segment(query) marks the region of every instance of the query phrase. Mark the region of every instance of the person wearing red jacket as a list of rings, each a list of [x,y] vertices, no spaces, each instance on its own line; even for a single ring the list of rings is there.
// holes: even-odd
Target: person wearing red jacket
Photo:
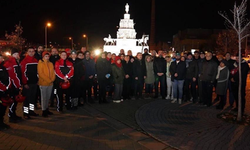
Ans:
[[[3,59],[1,53],[0,55],[0,130],[6,129],[10,128],[9,125],[5,124],[4,122],[4,118],[5,112],[7,107],[4,104],[3,98],[7,95],[6,92],[6,91],[10,86],[10,79],[7,71],[3,64],[4,64]]]
[[[15,99],[15,96],[19,94],[19,90],[21,87],[21,69],[18,60],[20,57],[19,58],[19,53],[18,49],[13,48],[11,51],[11,56],[5,61],[4,66],[6,69],[10,78],[12,87],[8,89],[8,94],[9,92],[10,96],[13,100],[13,102],[9,108],[9,115],[8,113],[9,118],[9,122],[16,123],[17,121],[22,119],[22,117],[16,115],[16,111],[17,103]]]
[[[67,107],[67,109],[71,109],[70,96],[70,89],[62,89],[60,85],[61,83],[66,82],[70,82],[74,74],[74,68],[72,63],[68,60],[67,59],[67,53],[66,51],[62,51],[60,55],[60,59],[55,63],[56,83],[56,95],[58,104],[57,105],[57,110],[58,112],[62,112],[63,110],[63,94],[65,94],[66,103]]]
[[[33,47],[29,47],[31,48],[28,48],[26,57],[22,60],[21,65],[22,80],[23,86],[23,95],[27,97],[26,98],[23,104],[24,118],[26,119],[30,119],[30,116],[38,116],[38,114],[34,112],[36,100],[36,94],[37,90],[38,78],[37,68],[38,60],[34,57],[35,53],[35,51]]]

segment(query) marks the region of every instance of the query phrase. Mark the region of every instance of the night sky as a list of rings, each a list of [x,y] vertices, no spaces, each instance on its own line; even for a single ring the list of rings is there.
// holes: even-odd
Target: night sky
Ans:
[[[151,0],[108,0],[102,1],[88,0],[72,0],[65,2],[61,1],[45,0],[40,1],[30,0],[17,1],[15,0],[0,0],[0,12],[1,16],[0,31],[0,38],[4,38],[5,31],[9,32],[14,30],[14,26],[20,21],[24,29],[23,37],[31,42],[44,44],[44,29],[46,22],[50,21],[52,25],[48,32],[48,37],[49,41],[56,42],[60,44],[70,44],[68,37],[73,37],[75,43],[79,43],[83,41],[82,35],[87,34],[89,38],[89,42],[93,47],[102,46],[104,43],[103,38],[108,36],[109,33],[114,38],[116,37],[116,33],[119,22],[125,12],[125,5],[127,2],[130,6],[130,10],[131,18],[134,19],[137,38],[141,38],[142,33],[150,34],[150,24]],[[224,28],[224,20],[218,15],[218,11],[223,10],[229,12],[229,9],[233,8],[234,0],[156,0],[156,41],[171,41],[174,34],[181,30],[188,28],[207,28],[211,29],[216,28]],[[237,0],[238,4],[242,0]]]

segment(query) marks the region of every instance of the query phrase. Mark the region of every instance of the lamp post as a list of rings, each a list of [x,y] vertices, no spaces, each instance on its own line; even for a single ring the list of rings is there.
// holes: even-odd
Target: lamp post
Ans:
[[[86,48],[88,51],[88,36],[85,34],[83,34],[83,38],[86,38]]]
[[[47,23],[45,27],[45,50],[47,50],[47,28],[50,27],[51,27],[51,23]]]
[[[69,40],[71,40],[71,47],[73,51],[73,38],[71,37],[69,37]]]

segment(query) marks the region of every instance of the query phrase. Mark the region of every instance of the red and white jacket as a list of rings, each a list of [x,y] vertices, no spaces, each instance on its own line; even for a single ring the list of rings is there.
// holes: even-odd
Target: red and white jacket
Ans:
[[[58,59],[60,60],[56,61],[55,66],[56,80],[60,82],[64,81],[64,77],[68,78],[66,79],[70,79],[72,78],[74,74],[74,70],[73,63],[72,63],[68,60]]]
[[[20,62],[21,67],[22,77],[22,81],[23,85],[28,84],[37,84],[38,82],[38,77],[37,68],[38,60],[34,57],[32,57],[28,55],[22,60],[21,64]]]
[[[8,72],[11,82],[11,83],[13,86],[14,87],[17,89],[19,89],[21,86],[21,69],[19,65],[14,57],[10,56],[6,61],[4,64],[4,66]]]

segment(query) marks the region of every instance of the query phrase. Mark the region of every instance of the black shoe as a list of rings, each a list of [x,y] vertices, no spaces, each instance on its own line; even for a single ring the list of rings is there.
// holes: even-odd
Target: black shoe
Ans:
[[[31,119],[32,119],[29,114],[24,113],[23,117],[24,115],[24,119],[28,120]]]
[[[43,110],[42,116],[44,117],[48,117],[48,114],[46,110],[44,112]]]
[[[2,122],[1,124],[0,122],[0,130],[3,130],[11,128],[10,127],[10,126]]]
[[[223,108],[224,107],[218,105],[217,104],[216,109],[218,109],[222,110]]]
[[[29,115],[32,116],[39,116],[39,114],[38,114],[33,111],[29,111]]]
[[[48,110],[47,111],[48,116],[49,115],[53,115],[53,113]]]
[[[50,104],[50,107],[54,107],[54,104]]]

